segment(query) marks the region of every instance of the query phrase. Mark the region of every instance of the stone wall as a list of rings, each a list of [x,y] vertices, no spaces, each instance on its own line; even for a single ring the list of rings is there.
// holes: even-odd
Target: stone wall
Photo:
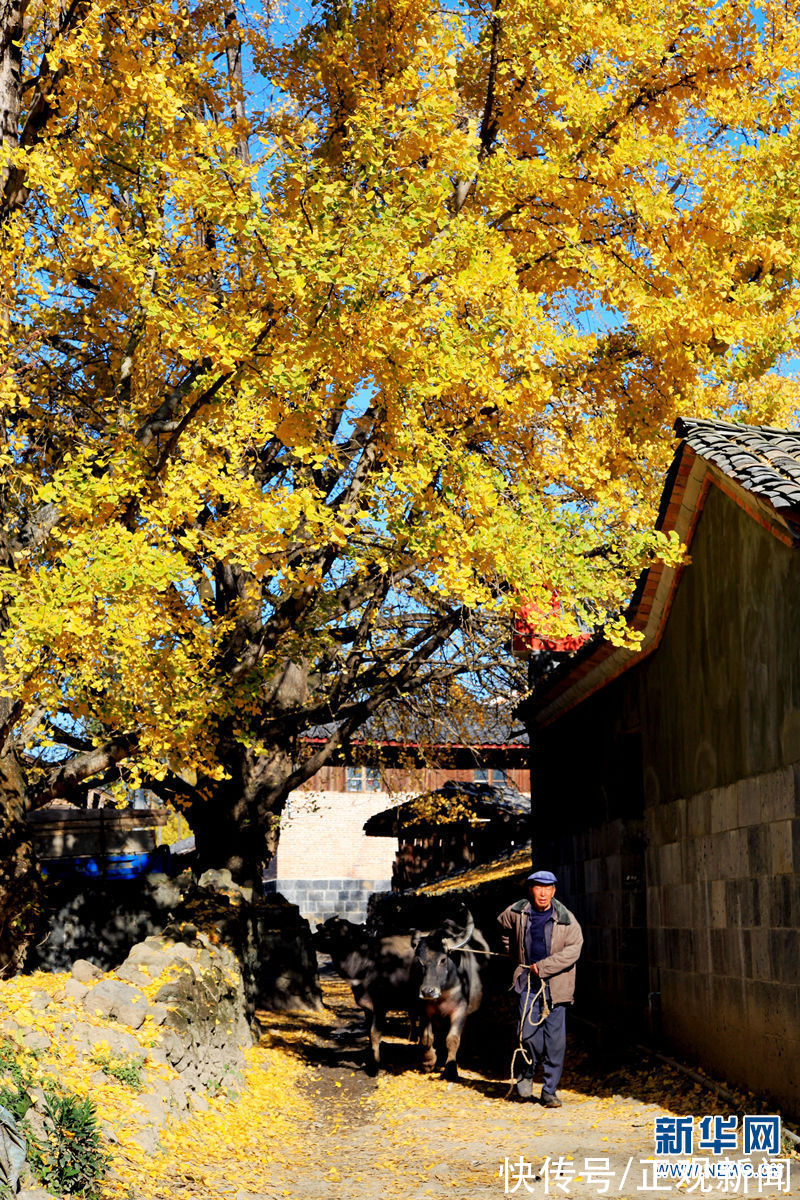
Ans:
[[[174,880],[157,874],[130,881],[87,881],[51,884],[46,888],[42,933],[32,951],[26,968],[53,972],[68,970],[75,959],[87,959],[100,969],[109,970],[124,958],[135,944],[167,930],[178,939],[202,930],[227,944],[237,957],[244,976],[249,1019],[257,1009],[319,1008],[321,996],[309,926],[296,907],[277,894],[254,902],[231,882],[229,872],[217,872],[213,886],[198,889],[189,876]]]
[[[113,1077],[124,1093],[99,1125],[104,1138],[137,1146],[148,1156],[156,1151],[162,1131],[170,1124],[209,1107],[208,1096],[237,1092],[244,1084],[245,1050],[254,1042],[246,1018],[245,992],[237,961],[230,951],[198,933],[183,941],[151,936],[133,947],[127,957],[113,972],[104,973],[89,960],[75,960],[69,973],[41,976],[22,1004],[17,979],[0,995],[0,1038],[8,1055],[27,1054],[26,1069],[30,1076],[29,1096],[33,1103],[22,1122],[26,1135],[46,1140],[47,1091],[62,1083],[65,1064],[89,1083],[89,1093],[105,1088]],[[112,1190],[128,1192],[123,1180],[109,1180]],[[32,1184],[31,1171],[23,1171],[23,1186]]]
[[[336,879],[289,879],[281,878],[280,882],[268,880],[265,884],[265,893],[270,894],[278,892],[294,905],[314,927],[331,916],[337,915],[357,923],[363,923],[367,917],[369,899],[372,894],[391,890],[391,878],[369,879],[340,878]]]
[[[75,959],[87,958],[102,969],[110,969],[122,960],[133,945],[154,934],[160,933],[172,910],[181,899],[181,886],[164,874],[151,874],[132,880],[79,880],[47,881],[44,891],[41,932],[31,950],[27,968],[54,971],[68,970]]]
[[[252,1021],[259,1009],[276,1010],[320,1009],[322,1005],[316,959],[309,926],[296,907],[279,895],[254,899],[231,881],[229,871],[207,872],[200,881],[213,874],[213,886],[195,888],[188,892],[174,911],[164,930],[167,936],[185,938],[202,932],[227,946],[235,955],[243,978],[248,1019]]]
[[[540,734],[532,858],[536,865],[556,872],[559,896],[578,918],[585,937],[575,1008],[585,1016],[644,1036],[648,1029],[650,985],[648,967],[644,812],[640,734],[636,727],[637,717],[623,680],[613,683]]]
[[[800,878],[794,864],[800,861],[800,763],[647,810],[648,918],[653,979],[660,991],[664,1030],[672,1045],[727,1078],[774,1097],[786,1111],[800,1112],[800,932]]]

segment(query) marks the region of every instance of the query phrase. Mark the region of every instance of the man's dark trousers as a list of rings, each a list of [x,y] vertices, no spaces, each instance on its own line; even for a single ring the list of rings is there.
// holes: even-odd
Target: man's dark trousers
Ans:
[[[542,1064],[544,1076],[543,1090],[550,1094],[555,1093],[562,1074],[566,1047],[566,1005],[560,1004],[554,1007],[544,1021],[541,1021],[542,1011],[542,998],[532,1002],[524,1027],[520,1030],[522,1043],[532,1061],[530,1066],[525,1062],[523,1069],[523,1077],[534,1076],[538,1063]],[[525,1015],[526,1004],[530,1004],[530,996],[520,993],[520,1023]]]

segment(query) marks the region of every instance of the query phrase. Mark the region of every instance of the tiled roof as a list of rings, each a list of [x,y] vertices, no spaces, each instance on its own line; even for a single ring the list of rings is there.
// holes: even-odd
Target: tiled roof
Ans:
[[[777,510],[800,507],[800,433],[764,426],[750,426],[723,421],[678,418],[674,431],[701,457],[713,463],[729,477],[752,494],[763,497]]]
[[[435,895],[455,891],[461,891],[501,880],[516,880],[521,883],[525,880],[532,869],[532,854],[531,843],[527,842],[524,846],[516,848],[505,855],[488,863],[474,865],[459,873],[418,886],[414,890],[419,895]]]

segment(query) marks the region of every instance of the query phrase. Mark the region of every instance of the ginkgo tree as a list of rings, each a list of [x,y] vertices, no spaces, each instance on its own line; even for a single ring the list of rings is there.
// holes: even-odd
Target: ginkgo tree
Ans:
[[[6,0],[0,6],[0,777],[3,811],[2,958],[18,962],[35,889],[23,813],[118,765],[188,812],[202,862],[253,880],[274,848],[282,803],[386,703],[462,671],[474,613],[505,621],[522,599],[537,608],[550,635],[620,610],[638,570],[654,556],[677,557],[681,548],[652,532],[653,505],[676,413],[735,413],[754,421],[789,421],[797,393],[777,368],[797,347],[799,6],[781,1],[603,0],[466,0],[449,9],[429,0],[324,0],[306,13],[238,10],[228,0]],[[323,728],[327,736],[309,752],[303,734]]]

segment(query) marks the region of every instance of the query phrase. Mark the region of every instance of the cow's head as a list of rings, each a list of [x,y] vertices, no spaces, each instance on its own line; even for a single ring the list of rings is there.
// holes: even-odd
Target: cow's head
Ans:
[[[450,954],[465,946],[473,934],[474,922],[470,913],[464,908],[466,920],[463,926],[448,918],[440,928],[428,934],[414,933],[412,940],[415,956],[412,969],[419,996],[423,1001],[437,1002],[444,992],[452,990],[458,983],[458,968]]]
[[[313,945],[318,952],[336,955],[340,955],[366,943],[366,926],[356,924],[338,916],[333,916],[319,924],[312,938]]]

